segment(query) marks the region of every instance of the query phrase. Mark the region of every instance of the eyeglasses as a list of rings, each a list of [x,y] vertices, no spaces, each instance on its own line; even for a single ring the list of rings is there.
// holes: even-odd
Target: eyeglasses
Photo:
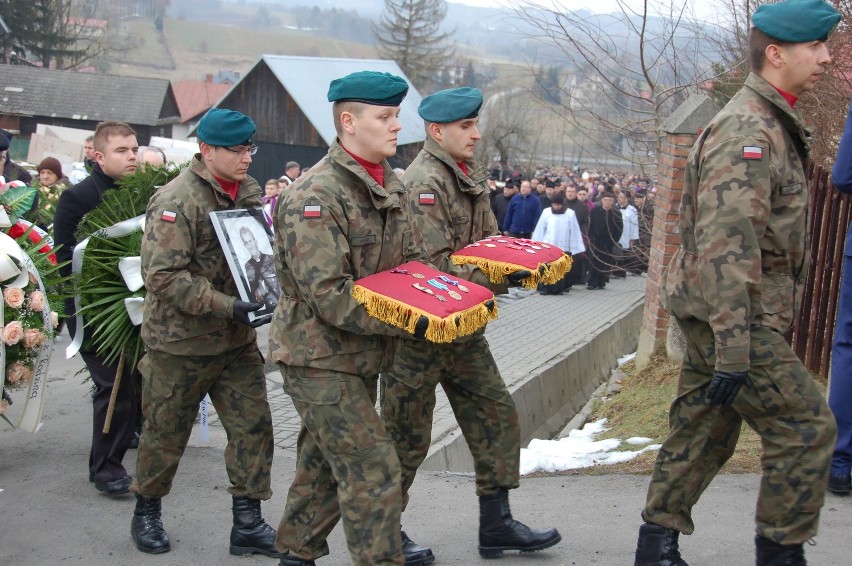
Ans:
[[[221,146],[224,149],[234,154],[243,155],[247,154],[251,156],[255,155],[258,150],[258,146],[254,145],[250,145],[252,146],[236,148]]]

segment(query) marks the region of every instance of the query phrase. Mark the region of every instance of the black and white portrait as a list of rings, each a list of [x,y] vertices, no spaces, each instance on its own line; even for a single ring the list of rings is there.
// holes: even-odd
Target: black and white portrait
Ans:
[[[278,301],[280,290],[275,271],[272,234],[263,216],[262,209],[242,209],[211,212],[210,216],[237,285],[241,301],[264,303],[264,307],[249,315],[250,321],[271,316]]]

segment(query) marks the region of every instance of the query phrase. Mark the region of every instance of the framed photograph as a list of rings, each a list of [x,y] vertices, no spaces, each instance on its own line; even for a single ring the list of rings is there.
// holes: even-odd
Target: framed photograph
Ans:
[[[271,230],[266,222],[261,208],[212,211],[210,217],[236,284],[241,300],[248,302],[259,302],[265,304],[263,308],[249,314],[249,319],[253,322],[260,319],[268,323],[277,304],[280,293],[280,287],[276,275],[273,251],[273,238]]]

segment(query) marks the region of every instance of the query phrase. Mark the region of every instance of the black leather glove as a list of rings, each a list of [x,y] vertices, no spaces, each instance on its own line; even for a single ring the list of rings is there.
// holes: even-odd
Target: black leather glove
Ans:
[[[256,311],[266,306],[262,303],[252,302],[245,302],[240,300],[236,300],[233,307],[233,318],[235,321],[253,328],[257,328],[267,322],[261,319],[257,319],[254,321],[249,321],[248,313]]]
[[[484,303],[484,304],[487,309],[489,312],[493,312],[495,305],[495,301],[493,300],[489,300]]]
[[[428,318],[425,316],[420,316],[416,323],[413,335],[415,339],[424,341],[427,339],[425,337],[429,322]]]
[[[512,273],[508,274],[506,277],[510,285],[516,287],[523,287],[522,280],[529,278],[531,275],[530,271],[522,270]]]
[[[706,400],[709,405],[720,405],[723,407],[730,407],[739,391],[743,385],[749,385],[749,381],[748,372],[735,372],[715,371],[707,392]]]

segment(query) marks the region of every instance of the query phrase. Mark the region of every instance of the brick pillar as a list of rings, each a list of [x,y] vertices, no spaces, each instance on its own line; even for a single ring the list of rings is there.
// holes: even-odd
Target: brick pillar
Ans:
[[[690,96],[661,126],[662,140],[658,154],[657,185],[654,218],[646,288],[642,327],[638,343],[637,367],[644,367],[654,353],[666,343],[668,328],[668,315],[661,305],[660,297],[662,280],[662,272],[680,245],[680,237],[678,227],[679,212],[687,157],[692,146],[700,131],[715,114],[717,109],[711,100],[704,94]]]

